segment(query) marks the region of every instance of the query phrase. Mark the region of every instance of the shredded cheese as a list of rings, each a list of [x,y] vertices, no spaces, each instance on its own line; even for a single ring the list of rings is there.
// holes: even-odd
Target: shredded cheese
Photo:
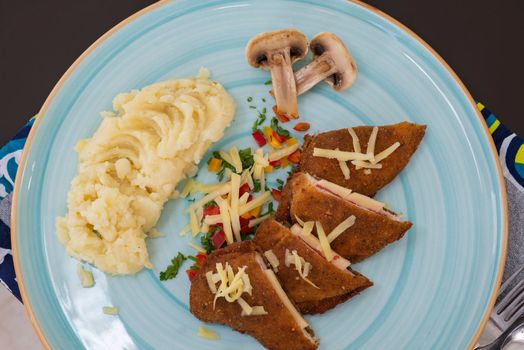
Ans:
[[[382,168],[382,164],[374,164],[370,162],[361,161],[357,160],[353,160],[355,161],[351,161],[351,163],[360,168],[371,169],[380,169]]]
[[[209,193],[200,199],[196,201],[186,208],[185,208],[183,212],[185,213],[189,213],[190,211],[200,207],[220,196],[227,194],[230,192],[231,188],[230,184],[225,183],[227,184],[224,184],[218,189],[214,191]]]
[[[229,154],[222,150],[221,151],[220,149],[219,154],[223,160],[235,167],[233,160],[230,154]]]
[[[381,212],[383,209],[385,204],[376,200],[366,196],[359,193],[353,192],[346,199],[358,205],[373,211],[377,212]]]
[[[229,152],[233,163],[232,164],[235,168],[236,173],[240,174],[241,172],[242,174],[242,164],[241,159],[239,155],[238,149],[234,146],[230,148]]]
[[[80,279],[81,284],[83,288],[89,288],[93,287],[95,283],[94,280],[92,272],[89,271],[85,269],[82,265],[83,264],[78,263],[77,272],[78,275]]]
[[[241,241],[241,237],[240,232],[241,228],[239,215],[238,211],[239,207],[239,190],[241,177],[237,174],[232,174],[231,182],[230,203],[231,201],[230,212],[231,224],[232,228],[236,241]]]
[[[206,254],[206,251],[201,247],[191,242],[188,243],[190,247],[191,247],[200,253]]]
[[[219,336],[216,332],[201,326],[198,328],[197,335],[200,337],[209,340],[219,340]]]
[[[300,234],[306,236],[310,235],[313,229],[315,224],[314,221],[309,221],[305,222],[295,215],[295,217],[301,228]]]
[[[285,264],[287,268],[291,265],[294,265],[296,270],[301,278],[308,283],[314,287],[318,289],[320,288],[311,281],[307,277],[311,269],[311,264],[305,261],[305,259],[299,255],[295,249],[290,253],[288,249],[286,249],[285,254]]]
[[[209,227],[210,229],[209,225],[204,222],[200,228],[200,231],[205,234],[209,232]]]
[[[118,315],[119,311],[117,307],[108,306],[104,306],[102,309],[104,314],[111,315],[113,316]]]
[[[249,221],[248,226],[250,228],[254,227],[266,220],[266,219],[270,217],[270,214],[267,214],[258,218],[253,219]]]
[[[239,208],[239,213],[237,214],[242,215],[260,206],[261,206],[271,199],[271,193],[268,190],[261,194],[261,195]]]
[[[252,309],[250,316],[256,316],[267,315],[268,313],[264,308],[263,306],[253,306]],[[241,316],[246,316],[247,314],[242,309]]]
[[[336,159],[340,161],[361,160],[368,160],[372,158],[370,155],[361,153],[336,150],[318,148],[314,148],[313,155],[317,157],[321,157],[331,159]]]
[[[180,197],[183,198],[187,197],[191,190],[194,184],[194,180],[190,178],[190,179],[187,180],[183,188],[181,194],[180,192]]]
[[[212,271],[209,271],[205,274],[208,285],[213,294],[215,294],[217,291],[215,283],[216,283],[213,278],[213,274],[214,275]]]
[[[352,138],[353,146],[353,151],[359,153],[361,153],[361,149],[359,139],[354,130],[352,129],[354,128],[348,128],[348,131]]]
[[[251,190],[254,188],[254,184],[250,171],[247,170],[243,172],[245,175],[243,176],[245,180],[245,184],[246,182]]]
[[[354,215],[351,215],[334,228],[327,236],[327,240],[331,243],[350,227],[354,225],[356,218]]]
[[[340,161],[339,159],[339,166],[345,179],[347,180],[350,179],[350,170],[346,162],[344,161]]]
[[[256,165],[260,165],[263,168],[269,165],[268,156],[264,156],[263,154],[263,150],[264,149],[260,148],[253,154],[253,158]]]
[[[278,268],[280,264],[278,259],[277,257],[271,249],[269,250],[264,252],[264,256],[266,257],[272,268],[275,273],[277,273],[278,272]]]
[[[240,306],[241,306],[242,310],[241,315],[243,314],[248,316],[252,314],[253,308],[241,297],[239,297],[237,301]]]
[[[180,231],[179,234],[181,236],[185,236],[190,230],[191,232],[191,228],[190,224],[185,225]]]
[[[290,146],[279,150],[269,154],[269,161],[276,161],[288,156],[295,152],[300,146],[301,145],[297,143],[295,144]]]
[[[322,252],[327,260],[330,261],[333,259],[333,251],[332,251],[324,230],[321,223],[317,221],[318,222],[315,222],[318,238],[319,239],[320,245]]]
[[[349,189],[336,184],[326,180],[321,180],[317,182],[316,181],[315,186],[316,186],[326,190],[344,199],[348,198],[352,192],[353,191]]]
[[[381,152],[377,154],[371,162],[375,164],[383,160],[392,154],[400,145],[400,143],[398,142],[396,142]]]
[[[193,238],[194,237],[199,233],[199,229],[200,229],[198,221],[196,214],[194,210],[192,210],[188,213],[190,213],[190,225]]]
[[[217,197],[215,200],[219,207],[220,211],[220,215],[222,220],[225,237],[228,244],[230,244],[234,242],[233,234],[231,225],[230,210],[227,201],[220,197]]]
[[[207,215],[204,220],[204,223],[211,226],[211,225],[215,225],[223,222],[222,220],[222,216],[221,214],[217,214],[215,215]]]
[[[378,127],[376,126],[374,127],[373,128],[370,137],[368,141],[367,150],[366,154],[371,158],[368,159],[373,160],[374,160],[374,155],[375,145],[377,137],[378,131]]]

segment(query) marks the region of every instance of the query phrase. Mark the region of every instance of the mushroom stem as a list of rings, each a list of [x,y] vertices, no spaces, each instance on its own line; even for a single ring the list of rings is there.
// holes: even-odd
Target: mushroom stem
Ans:
[[[334,63],[332,59],[326,54],[322,54],[316,58],[310,63],[299,70],[295,74],[296,87],[297,95],[300,95],[309,90],[318,83],[336,72],[336,68]]]
[[[292,67],[289,49],[285,49],[274,53],[268,58],[269,68],[270,68],[274,95],[276,102],[278,113],[293,118],[298,118],[298,110],[296,85]]]

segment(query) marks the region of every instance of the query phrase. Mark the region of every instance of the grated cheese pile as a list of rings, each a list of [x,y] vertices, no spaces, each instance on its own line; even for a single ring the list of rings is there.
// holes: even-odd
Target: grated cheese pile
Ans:
[[[248,275],[245,271],[247,267],[238,268],[237,273],[234,273],[233,269],[230,264],[226,262],[225,268],[222,263],[216,263],[216,273],[209,271],[205,274],[209,288],[214,295],[215,293],[214,303],[213,307],[215,307],[217,299],[222,297],[229,303],[237,302],[242,309],[241,316],[248,316],[263,315],[267,314],[263,306],[251,306],[242,298],[242,294],[245,293],[252,295],[252,286]],[[215,284],[219,283],[218,289]]]
[[[285,264],[288,268],[290,265],[294,265],[296,270],[301,278],[308,283],[314,287],[318,289],[320,288],[307,278],[312,268],[312,265],[299,255],[295,249],[290,252],[287,248],[285,254]]]
[[[348,131],[352,138],[353,148],[353,152],[341,151],[337,148],[333,150],[330,149],[314,148],[313,156],[331,159],[336,159],[339,163],[341,171],[345,179],[350,179],[350,170],[347,164],[348,160],[358,170],[364,168],[364,174],[369,175],[371,174],[371,169],[381,169],[383,165],[379,163],[389,156],[400,146],[400,142],[396,142],[378,154],[375,154],[375,146],[378,134],[379,128],[374,126],[368,142],[366,153],[362,153],[359,139],[355,132],[351,127]]]

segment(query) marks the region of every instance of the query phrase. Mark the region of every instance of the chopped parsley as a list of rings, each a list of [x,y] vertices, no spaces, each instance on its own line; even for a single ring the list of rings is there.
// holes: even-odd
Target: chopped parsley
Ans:
[[[171,260],[171,264],[167,267],[165,271],[161,272],[160,273],[160,279],[161,281],[165,281],[176,277],[182,264],[188,258],[183,255],[183,254],[179,252],[178,255]]]
[[[269,214],[269,215],[274,213],[275,211],[273,207],[273,202],[270,202],[268,205],[266,212],[265,212],[261,214],[260,213],[260,217],[264,216]]]
[[[259,130],[260,133],[262,133],[262,131],[260,131],[259,128],[265,121],[267,116],[266,115],[267,111],[265,107],[262,109],[263,110],[258,112],[258,116],[254,123],[253,124],[252,128],[252,132]]]
[[[265,98],[264,98],[262,98],[262,102],[264,102],[265,104],[266,100]]]
[[[280,126],[277,118],[275,117],[273,117],[271,121],[271,128],[276,131],[279,135],[286,137],[286,138],[290,136],[290,135],[289,131],[285,129]]]
[[[211,230],[205,234],[201,236],[201,246],[205,249],[206,253],[206,254],[210,254],[211,252],[215,250],[211,237],[213,232]]]
[[[249,106],[250,109],[256,109],[256,106]]]
[[[251,148],[245,148],[247,149],[243,149],[238,152],[242,163],[242,166],[243,170],[251,168],[254,164],[254,159],[252,153]]]
[[[271,85],[272,84],[272,80],[270,80],[272,79],[268,80],[263,84],[266,85]]]
[[[247,102],[252,102],[253,101],[253,97],[247,97]]]
[[[259,192],[261,189],[261,184],[260,180],[257,179],[253,179],[253,192]]]
[[[283,189],[284,183],[284,181],[280,179],[278,179],[275,181],[279,184],[278,185],[277,189],[280,191],[284,190]]]

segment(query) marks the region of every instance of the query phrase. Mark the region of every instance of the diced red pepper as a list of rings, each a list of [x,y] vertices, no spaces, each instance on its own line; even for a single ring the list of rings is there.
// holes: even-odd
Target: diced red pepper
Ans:
[[[241,226],[241,233],[242,233],[246,234],[251,233],[252,229],[253,228],[251,228],[247,225],[243,225],[245,226]]]
[[[273,189],[271,190],[273,198],[277,201],[280,201],[281,197],[282,194],[280,190],[276,189]]]
[[[216,215],[220,214],[220,207],[219,209],[218,205],[209,205],[203,209],[203,217],[205,217],[208,215]]]
[[[250,220],[241,216],[239,217],[240,225],[241,227],[247,225],[248,225]]]
[[[280,122],[285,123],[289,121],[290,119],[286,116],[278,113],[277,107],[276,105],[272,107],[272,109],[274,113],[279,120]]]
[[[196,256],[196,265],[200,267],[204,265],[203,264],[207,257],[207,255],[203,253],[198,253]]]
[[[253,195],[251,194],[249,194],[247,201],[248,202],[249,202],[253,200]]]
[[[250,191],[250,188],[248,184],[246,183],[247,184],[243,184],[239,189],[239,198],[245,193],[246,193]]]
[[[192,269],[187,269],[189,270],[186,270],[187,275],[190,281],[192,282],[196,275],[197,271]]]
[[[225,241],[226,241],[224,232],[223,230],[219,230],[215,232],[212,237],[211,240],[215,249],[217,249],[221,248]]]
[[[269,164],[275,168],[280,167],[281,163],[280,160],[275,160],[277,161],[273,161],[269,163]]]
[[[296,124],[293,129],[300,132],[304,132],[310,129],[310,124],[306,122],[300,122]]]
[[[301,152],[300,150],[297,150],[287,157],[287,158],[289,161],[296,164],[300,162]]]
[[[255,141],[259,147],[260,147],[264,146],[267,142],[263,134],[258,130],[257,130],[253,132],[252,135],[255,140]]]
[[[281,145],[283,143],[288,139],[284,136],[279,134],[274,130],[273,129],[272,136],[273,138],[277,140]]]

